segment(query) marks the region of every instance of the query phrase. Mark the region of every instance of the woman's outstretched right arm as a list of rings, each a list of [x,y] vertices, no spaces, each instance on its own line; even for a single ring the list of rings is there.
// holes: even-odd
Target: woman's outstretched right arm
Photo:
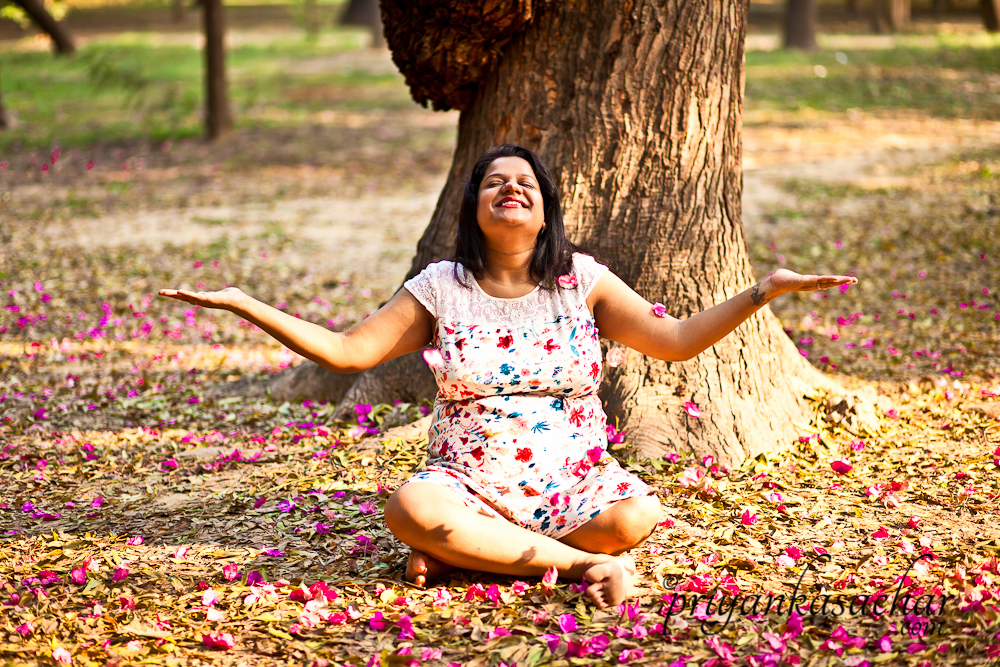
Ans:
[[[382,308],[347,331],[338,333],[284,313],[247,295],[237,288],[229,288],[214,292],[162,289],[158,294],[203,307],[227,310],[254,324],[295,352],[335,372],[350,373],[362,371],[402,355],[425,347],[432,339],[433,317],[406,289],[400,289]]]

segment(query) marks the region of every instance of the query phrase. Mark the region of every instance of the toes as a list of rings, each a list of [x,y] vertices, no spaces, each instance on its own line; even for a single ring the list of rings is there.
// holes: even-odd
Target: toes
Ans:
[[[426,583],[426,574],[428,570],[427,564],[423,554],[417,551],[411,551],[409,555],[406,571],[406,579],[417,586],[424,586]]]
[[[608,606],[604,599],[602,587],[600,583],[595,583],[588,586],[585,592],[596,605],[601,609],[603,609]]]

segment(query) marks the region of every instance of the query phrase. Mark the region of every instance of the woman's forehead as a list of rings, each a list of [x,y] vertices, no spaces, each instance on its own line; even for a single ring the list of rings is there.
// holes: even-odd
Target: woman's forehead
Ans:
[[[514,156],[496,158],[487,168],[483,178],[494,175],[511,176],[528,176],[535,178],[534,172],[530,164],[522,158]]]

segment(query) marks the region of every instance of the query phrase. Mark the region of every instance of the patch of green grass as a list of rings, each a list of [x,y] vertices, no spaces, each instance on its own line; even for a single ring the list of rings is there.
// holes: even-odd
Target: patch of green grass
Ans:
[[[162,42],[155,34],[127,33],[86,45],[75,56],[55,58],[51,54],[10,50],[4,53],[3,87],[4,103],[17,119],[16,126],[0,135],[0,151],[8,151],[15,146],[25,148],[150,138],[156,141],[197,136],[202,133],[203,81],[203,57],[199,48]],[[229,93],[237,127],[250,127],[268,122],[277,115],[283,123],[301,124],[309,113],[322,110],[395,109],[412,104],[400,74],[368,71],[361,67],[335,67],[300,75],[294,67],[304,61],[320,61],[361,47],[366,38],[363,32],[337,29],[324,32],[319,39],[310,41],[290,35],[267,42],[238,45],[228,51]]]
[[[890,195],[897,191],[892,188],[863,188],[850,183],[834,182],[828,182],[797,178],[786,180],[782,187],[790,193],[797,195],[800,200],[825,201],[838,200],[875,195]],[[782,217],[808,217],[808,214],[799,209],[793,211],[781,211]]]
[[[995,80],[1000,71],[1000,36],[984,34],[964,36],[941,36],[931,43],[905,40],[895,48],[885,49],[823,50],[809,54],[792,51],[751,51],[747,52],[746,102],[748,108],[796,111],[808,108],[831,112],[842,112],[853,108],[871,111],[912,109],[938,117],[992,119],[1000,117],[1000,91]]]

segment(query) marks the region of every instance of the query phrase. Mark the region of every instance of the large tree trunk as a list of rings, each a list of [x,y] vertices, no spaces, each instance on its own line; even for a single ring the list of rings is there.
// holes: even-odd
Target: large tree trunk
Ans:
[[[817,0],[787,0],[784,24],[784,44],[785,48],[813,51],[817,50],[816,32],[818,17],[818,5]]]
[[[386,44],[384,34],[379,0],[350,0],[340,19],[340,25],[360,26],[366,27],[370,30],[372,37],[371,47],[376,48],[384,48]]]
[[[16,5],[20,6],[38,27],[51,37],[56,52],[62,54],[72,54],[76,49],[73,37],[64,24],[56,20],[45,8],[43,0],[12,0]]]
[[[225,60],[225,30],[222,0],[203,0],[205,40],[206,129],[208,139],[215,140],[227,134],[232,128],[232,118],[229,105]]]
[[[649,300],[664,302],[675,316],[686,317],[733,296],[754,282],[741,227],[741,121],[747,4],[734,0],[666,4],[654,1],[581,0],[571,3],[551,3],[522,13],[531,21],[505,45],[495,65],[464,100],[453,164],[433,217],[420,242],[408,276],[414,275],[430,262],[451,256],[462,187],[474,161],[491,145],[513,141],[537,151],[552,168],[563,194],[567,228],[572,238],[600,254],[623,279]],[[628,441],[638,453],[651,457],[683,449],[733,462],[786,445],[809,418],[805,394],[816,385],[833,385],[801,358],[767,307],[696,359],[681,363],[658,362],[632,352],[623,366],[607,369],[602,393],[609,416],[628,432]],[[387,37],[398,63],[410,56],[401,46],[413,33],[404,3],[384,1]],[[381,388],[399,380],[410,359],[365,373],[366,392],[353,392],[353,400],[385,401]],[[687,400],[701,406],[701,418],[692,418],[682,407]],[[425,99],[417,76],[406,75],[417,99]],[[450,101],[434,98],[435,107],[446,108]],[[513,0],[521,10],[529,2]]]
[[[985,29],[990,32],[996,32],[1000,31],[1000,0],[981,0],[981,8]]]

